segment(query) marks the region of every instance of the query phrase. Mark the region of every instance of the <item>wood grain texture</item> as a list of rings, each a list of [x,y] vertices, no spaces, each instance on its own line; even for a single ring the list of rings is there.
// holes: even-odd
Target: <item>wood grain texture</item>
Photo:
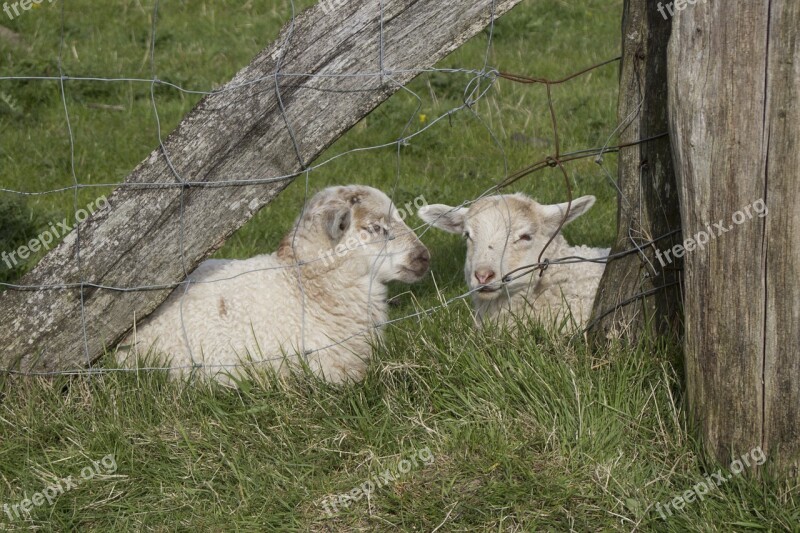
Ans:
[[[797,31],[800,26],[800,9],[792,0],[774,0],[766,2],[708,2],[690,6],[676,16],[669,53],[670,127],[680,188],[684,236],[690,236],[721,220],[729,230],[685,256],[686,365],[689,407],[708,451],[725,462],[760,445],[776,467],[795,476],[800,456],[800,286],[800,248],[798,244],[800,188],[800,114],[797,101],[800,78]],[[733,215],[762,198],[766,201],[770,214],[734,224]]]
[[[279,193],[329,145],[423,69],[432,66],[521,0],[449,0],[445,2],[350,0],[327,15],[319,5],[298,15],[281,33],[277,41],[260,53],[219,92],[205,97],[164,141],[164,150],[157,149],[134,169],[125,182],[138,188],[120,187],[108,198],[111,207],[98,211],[67,238],[18,283],[26,286],[58,285],[88,282],[106,287],[137,287],[169,285],[185,280],[185,275]],[[0,295],[0,368],[16,368],[26,371],[58,371],[79,368],[96,359],[132,327],[135,312],[138,320],[153,311],[170,294],[170,289],[122,292],[87,286],[80,288],[33,291],[7,291]],[[261,184],[213,187],[223,181],[260,179]],[[151,184],[174,184],[182,182],[194,185],[153,189]],[[384,33],[381,55],[381,4]]]
[[[680,212],[669,137],[665,136],[650,141],[620,149],[618,162],[618,214],[617,237],[610,253],[614,254],[635,248],[638,244],[671,234],[652,245],[643,247],[642,252],[611,261],[606,267],[595,301],[590,333],[595,340],[603,343],[607,337],[622,337],[634,342],[642,335],[649,336],[667,334],[677,337],[681,332],[679,282],[682,265],[680,259],[674,262],[660,261],[656,255],[656,250],[664,251],[680,241]],[[672,22],[663,18],[648,0],[625,0],[622,27],[622,54],[618,119],[622,127],[619,137],[620,144],[632,143],[667,133],[667,48]],[[634,299],[636,295],[651,292],[650,296]]]
[[[764,357],[764,442],[790,474],[797,478],[800,464],[800,37],[800,3],[789,0],[773,1],[770,16],[767,76],[769,89],[766,115],[767,162],[766,167],[767,201],[771,211],[766,219],[765,238],[766,282]]]

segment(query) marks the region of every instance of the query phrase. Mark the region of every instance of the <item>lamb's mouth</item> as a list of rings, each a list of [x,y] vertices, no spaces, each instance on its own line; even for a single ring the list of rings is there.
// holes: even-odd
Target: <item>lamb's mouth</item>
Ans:
[[[413,269],[403,266],[402,266],[400,271],[411,276],[416,279],[421,279],[426,275],[428,271],[427,267],[420,269]]]
[[[482,299],[494,299],[499,293],[502,287],[500,286],[493,286],[485,285],[479,287],[476,292],[477,296]]]

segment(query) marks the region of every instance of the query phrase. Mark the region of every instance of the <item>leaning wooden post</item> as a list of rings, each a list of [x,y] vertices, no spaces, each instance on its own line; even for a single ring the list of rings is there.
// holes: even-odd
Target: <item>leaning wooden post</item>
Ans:
[[[78,368],[99,356],[131,327],[135,311],[140,318],[154,310],[171,292],[163,286],[175,284],[288,185],[330,144],[398,89],[484,28],[495,17],[502,15],[522,0],[449,0],[445,2],[414,2],[407,0],[350,0],[307,10],[285,27],[278,39],[235,76],[221,91],[205,97],[184,119],[160,147],[138,166],[109,199],[110,207],[98,212],[52,251],[18,284],[30,286],[53,286],[48,290],[30,291],[6,290],[0,297],[0,369],[14,366],[24,371],[54,371]],[[119,292],[106,287],[151,287],[148,291]],[[222,184],[236,179],[250,184]]]
[[[686,366],[689,406],[708,451],[725,462],[760,445],[776,468],[796,477],[800,460],[800,237],[800,38],[800,4],[793,0],[773,0],[769,2],[700,1],[676,13],[669,51],[670,126],[681,198],[684,237],[693,239],[685,255]]]

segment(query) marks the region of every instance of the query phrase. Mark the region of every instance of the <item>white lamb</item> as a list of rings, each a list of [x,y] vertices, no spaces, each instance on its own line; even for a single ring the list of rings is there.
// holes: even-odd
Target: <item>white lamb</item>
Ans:
[[[266,364],[280,371],[295,367],[301,358],[313,372],[334,383],[362,379],[371,351],[372,341],[381,336],[376,327],[387,320],[387,283],[394,280],[412,283],[422,278],[428,271],[430,254],[411,229],[403,222],[391,201],[384,193],[369,187],[352,185],[325,189],[313,197],[289,234],[284,237],[277,252],[244,260],[207,260],[191,274],[188,292],[183,285],[176,288],[167,300],[122,342],[118,357],[123,364],[134,365],[137,356],[153,353],[170,355],[174,374],[186,373],[194,366],[224,382],[229,382],[228,373],[236,377],[243,376],[239,363]],[[124,347],[131,352],[123,356]]]
[[[568,204],[542,205],[522,194],[485,197],[466,207],[452,207],[441,204],[425,206],[417,214],[431,225],[449,232],[462,234],[467,242],[465,273],[467,284],[473,292],[473,302],[479,325],[487,321],[494,321],[513,326],[517,319],[533,319],[542,323],[552,323],[571,315],[574,320],[573,325],[584,326],[590,317],[595,296],[605,265],[601,263],[581,262],[569,264],[549,264],[540,278],[538,270],[516,277],[526,272],[518,268],[537,263],[540,252],[551,237],[556,235],[541,258],[555,259],[573,256],[589,258],[604,258],[610,250],[580,246],[570,246],[559,232],[559,225],[567,213]],[[585,196],[572,201],[565,224],[585,213],[595,203],[595,196]]]

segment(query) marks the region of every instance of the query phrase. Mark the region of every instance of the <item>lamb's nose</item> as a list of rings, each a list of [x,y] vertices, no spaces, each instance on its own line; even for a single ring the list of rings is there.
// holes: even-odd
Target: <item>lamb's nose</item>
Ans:
[[[423,248],[423,249],[417,256],[416,260],[422,264],[427,266],[430,262],[430,258],[431,258],[429,250],[427,248]]]
[[[490,269],[477,269],[474,274],[479,284],[484,285],[486,284],[495,278],[495,272]]]

